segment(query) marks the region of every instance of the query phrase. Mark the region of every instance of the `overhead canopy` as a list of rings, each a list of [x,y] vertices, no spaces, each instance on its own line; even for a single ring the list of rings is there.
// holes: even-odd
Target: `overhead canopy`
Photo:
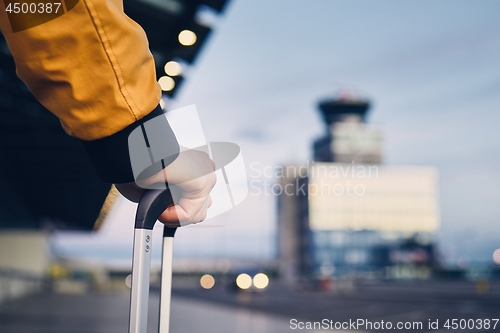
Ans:
[[[23,83],[17,78],[13,60],[2,37],[0,35],[0,228],[49,228],[89,230],[93,228],[110,187],[97,178],[78,140],[66,135],[62,129],[58,119],[36,101]],[[148,36],[151,49],[155,57],[158,76],[165,75],[162,71],[166,61],[173,59],[182,59],[189,64],[194,60],[211,29],[198,23],[197,17],[201,9],[210,7],[216,12],[220,12],[228,0],[191,1],[187,0],[124,0],[125,12],[143,26]],[[179,44],[178,33],[183,30],[192,30],[197,36],[197,41],[193,46],[185,47]]]

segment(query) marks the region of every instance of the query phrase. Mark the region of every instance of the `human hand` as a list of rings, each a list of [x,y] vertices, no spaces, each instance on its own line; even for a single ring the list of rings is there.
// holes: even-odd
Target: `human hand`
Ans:
[[[215,164],[204,151],[192,150],[187,150],[181,146],[181,151],[176,159],[161,171],[150,177],[136,183],[114,184],[120,193],[128,199],[134,202],[138,202],[146,188],[148,188],[158,183],[168,183],[175,205],[169,207],[163,212],[159,218],[160,221],[170,227],[176,227],[183,225],[201,222],[207,217],[207,210],[211,205],[212,201],[209,194],[216,182],[215,169]]]

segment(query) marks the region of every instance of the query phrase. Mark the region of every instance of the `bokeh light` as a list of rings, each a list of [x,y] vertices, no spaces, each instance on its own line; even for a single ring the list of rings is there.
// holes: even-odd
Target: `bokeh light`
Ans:
[[[175,86],[175,81],[170,77],[166,76],[162,76],[158,81],[162,90],[165,91],[171,91]]]
[[[247,274],[244,273],[239,275],[238,276],[236,279],[236,283],[239,288],[245,290],[250,288],[252,284],[252,278]]]
[[[176,76],[180,75],[182,71],[182,67],[181,64],[175,61],[170,61],[166,63],[164,67],[165,73],[170,76]]]
[[[184,30],[180,32],[178,36],[178,39],[181,45],[186,46],[190,46],[196,43],[197,38],[196,34],[192,31],[188,30]]]
[[[200,279],[200,283],[201,287],[205,289],[209,289],[213,288],[215,284],[215,280],[213,276],[209,274],[204,274]]]
[[[253,283],[255,287],[259,289],[263,289],[267,287],[269,283],[269,279],[267,275],[263,273],[258,273],[260,274],[255,275],[253,279]]]
[[[68,274],[67,270],[66,269],[59,265],[54,265],[50,268],[49,272],[50,276],[54,278],[63,278],[67,276]]]
[[[496,264],[500,264],[500,249],[498,249],[494,251],[493,256],[493,260]]]
[[[490,287],[490,285],[488,281],[486,280],[480,280],[476,282],[475,286],[477,293],[481,294],[485,294],[489,291]]]

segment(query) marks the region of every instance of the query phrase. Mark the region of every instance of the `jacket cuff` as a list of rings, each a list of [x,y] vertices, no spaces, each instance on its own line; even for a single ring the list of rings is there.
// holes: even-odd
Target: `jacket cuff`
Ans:
[[[129,149],[129,136],[131,132],[148,121],[158,116],[164,115],[163,111],[158,105],[151,113],[120,131],[110,136],[96,140],[90,141],[80,140],[100,180],[106,183],[127,183],[135,181],[130,158]],[[170,156],[175,157],[179,154],[179,148],[173,132],[167,121],[161,121],[163,128],[161,130],[166,136],[176,141],[175,144],[168,144],[169,148],[177,150],[171,152]]]

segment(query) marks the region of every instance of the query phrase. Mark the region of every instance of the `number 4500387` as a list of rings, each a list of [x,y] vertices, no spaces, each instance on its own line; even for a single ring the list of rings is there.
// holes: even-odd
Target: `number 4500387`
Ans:
[[[494,330],[499,322],[499,319],[467,319],[469,320],[463,319],[448,319],[443,326],[444,328],[453,330],[474,329],[482,329],[487,330],[491,329]]]
[[[58,13],[61,7],[61,3],[36,3],[9,3],[6,8],[6,12],[16,14],[33,14],[37,13],[42,14],[47,14]]]

